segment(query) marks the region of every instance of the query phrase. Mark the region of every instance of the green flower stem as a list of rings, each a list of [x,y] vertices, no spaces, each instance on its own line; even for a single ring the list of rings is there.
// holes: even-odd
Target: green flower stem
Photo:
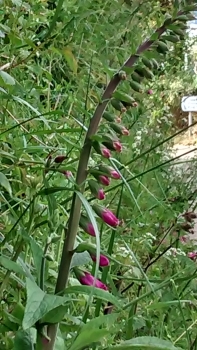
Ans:
[[[91,137],[96,134],[102,116],[114,92],[117,88],[121,81],[118,73],[116,73],[109,83],[102,97],[101,102],[97,107],[91,120],[80,156],[76,179],[76,185],[80,187],[81,193],[83,193],[85,188],[85,183],[87,176],[87,171],[88,163],[91,151]],[[56,286],[55,293],[61,294],[67,285],[70,269],[71,260],[73,255],[73,251],[81,213],[81,202],[75,192],[73,195],[70,216],[64,242],[62,255],[59,270]],[[135,55],[131,55],[120,70],[132,67],[139,58],[140,54],[150,48],[154,42],[153,40],[147,40],[141,45],[139,47]],[[51,340],[47,345],[43,345],[43,350],[53,350],[58,326],[57,324],[52,324],[48,326],[48,335]],[[164,33],[166,29],[164,25],[155,31],[159,38]]]

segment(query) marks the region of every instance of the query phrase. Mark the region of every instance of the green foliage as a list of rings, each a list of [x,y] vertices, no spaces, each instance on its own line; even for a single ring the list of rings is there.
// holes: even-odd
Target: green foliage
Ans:
[[[56,322],[60,325],[54,350],[64,349],[79,350],[87,347],[101,349],[164,349],[169,350],[194,348],[196,341],[195,323],[196,275],[196,263],[187,257],[187,253],[194,250],[194,245],[190,240],[184,245],[179,238],[191,233],[195,207],[196,185],[195,161],[186,169],[175,163],[170,153],[172,143],[175,137],[169,107],[181,91],[191,92],[189,73],[182,71],[183,63],[177,52],[185,47],[185,23],[189,17],[187,12],[180,15],[177,7],[171,7],[168,14],[162,12],[159,2],[117,1],[113,2],[47,1],[34,0],[33,2],[5,1],[4,9],[0,13],[1,66],[0,71],[1,121],[1,158],[0,181],[1,211],[0,223],[1,235],[0,278],[2,282],[0,288],[1,302],[0,349],[5,350],[33,349],[52,350],[47,332]],[[112,165],[116,177],[110,176],[110,184],[106,187],[99,182],[105,193],[104,207],[109,210],[107,219],[95,214],[92,206],[99,202],[90,192],[86,178],[98,181],[99,171],[104,165]],[[109,291],[91,286],[82,286],[73,273],[73,267],[80,267],[81,274],[90,271],[99,285],[106,284]],[[77,245],[84,242],[96,244],[96,263],[87,251],[80,253],[75,252]],[[110,147],[111,157],[107,159],[90,147],[92,140]],[[78,224],[81,208],[95,234],[84,232]],[[99,267],[100,251],[110,258],[110,266]],[[109,217],[113,221],[115,215],[120,220],[118,225],[109,225]],[[106,103],[105,115],[100,121],[101,110]],[[191,5],[187,10],[192,12],[196,5]],[[87,129],[90,137],[84,142]],[[152,40],[147,42],[141,46],[148,36]],[[163,22],[167,27],[163,34]],[[102,96],[107,85],[108,92]],[[184,2],[179,6],[185,10]],[[190,207],[193,214],[187,214]]]

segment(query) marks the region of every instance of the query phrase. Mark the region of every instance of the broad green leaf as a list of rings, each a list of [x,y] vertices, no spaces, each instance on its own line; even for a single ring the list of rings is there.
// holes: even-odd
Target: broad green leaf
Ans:
[[[6,85],[15,85],[15,79],[6,72],[1,70],[0,71],[0,76]]]
[[[73,267],[85,265],[91,261],[91,259],[89,253],[87,251],[80,253],[76,253],[73,255],[70,268],[74,268]]]
[[[65,315],[68,310],[68,305],[62,306],[64,305],[61,305],[57,307],[50,311],[42,318],[41,323],[58,323],[62,321]]]
[[[139,337],[128,340],[119,345],[107,347],[108,350],[157,350],[183,350],[183,349],[175,347],[170,341],[161,339],[156,337],[146,336],[142,336],[144,337]]]
[[[12,190],[9,182],[6,176],[1,172],[0,173],[0,185],[6,189],[6,190],[10,195],[11,197],[12,195]]]
[[[24,276],[26,276],[26,275],[22,268],[18,264],[18,263],[13,261],[6,257],[2,255],[1,257],[0,255],[0,265],[4,267],[6,269],[15,273],[20,274]]]
[[[50,295],[45,293],[38,287],[36,283],[31,280],[27,278],[26,280],[27,298],[27,302],[25,310],[25,312],[22,325],[24,330],[25,330],[31,327],[39,320],[47,314],[48,312],[61,305],[64,305],[68,300],[63,297],[54,295]]]
[[[77,71],[78,66],[77,61],[72,52],[70,48],[68,47],[62,50],[64,57],[66,60],[68,65],[72,71],[73,71],[76,75]]]
[[[83,331],[80,333],[74,342],[71,346],[69,350],[79,350],[85,348],[89,345],[99,341],[101,339],[105,336],[110,334],[108,330],[104,329],[90,329],[88,330],[83,332]]]
[[[81,294],[91,295],[93,296],[111,303],[115,305],[118,309],[121,309],[122,305],[121,301],[108,292],[104,290],[90,286],[82,286],[78,285],[80,286],[72,286],[65,289],[65,295],[70,294],[76,294],[74,293]]]
[[[68,311],[68,309],[69,305],[61,305],[56,308],[50,311],[42,318],[41,323],[57,323],[61,322]],[[80,300],[77,299],[73,299],[72,297],[72,302],[76,302]],[[68,319],[68,315],[67,314],[66,319]],[[70,300],[69,298],[68,301]]]
[[[20,330],[16,333],[16,335],[14,341],[14,346],[13,350],[23,350],[21,349],[28,350],[34,350],[34,346],[31,335],[29,329],[28,331]]]

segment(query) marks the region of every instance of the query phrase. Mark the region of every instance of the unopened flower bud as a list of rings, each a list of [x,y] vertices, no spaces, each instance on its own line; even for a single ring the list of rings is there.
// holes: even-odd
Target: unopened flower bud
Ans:
[[[95,236],[95,231],[93,226],[91,222],[89,222],[88,218],[83,215],[81,215],[80,222],[79,221],[79,226],[87,233],[92,236]]]
[[[122,129],[122,134],[128,136],[130,134],[129,130],[124,127]]]
[[[93,208],[96,213],[104,222],[113,227],[115,227],[119,225],[120,221],[110,210],[99,205],[95,204],[94,203]]]
[[[83,242],[78,245],[75,251],[77,253],[81,253],[85,251],[89,252],[90,255],[93,261],[96,262],[96,255],[97,251],[96,246],[88,243]],[[105,255],[101,254],[100,257],[99,266],[104,267],[109,265],[109,260]]]
[[[101,172],[100,170],[94,170],[90,169],[90,174],[92,174],[99,183],[105,186],[107,186],[110,184],[110,180],[107,175],[109,174],[107,173],[105,173],[106,175],[102,174],[105,172]]]
[[[120,152],[118,153],[122,152],[122,143],[121,145],[120,141],[114,141],[113,144],[114,149],[118,152]]]
[[[132,103],[132,107],[138,107],[138,103],[136,101]]]
[[[117,116],[115,120],[117,123],[121,123],[122,120],[120,116]]]
[[[94,141],[93,146],[96,152],[102,155],[102,156],[106,158],[110,158],[111,156],[110,150],[106,147],[104,145],[97,143],[99,142],[95,142]]]
[[[129,130],[126,129],[125,126],[121,125],[122,124],[111,123],[109,124],[112,129],[118,134],[121,135],[129,135]]]
[[[54,159],[55,164],[56,163],[61,163],[68,157],[66,156],[60,155],[58,156]]]
[[[105,198],[105,194],[102,188],[100,188],[99,183],[94,180],[89,180],[89,187],[92,194],[92,195],[96,197],[97,199],[102,200]]]
[[[100,268],[101,267],[109,266],[109,259],[104,255],[100,255],[99,264]],[[90,254],[91,257],[94,262],[96,262],[96,255]]]
[[[107,175],[114,179],[120,179],[121,177],[120,175],[116,170],[109,166],[101,165],[99,167],[99,171],[106,175]]]
[[[151,89],[150,88],[147,92],[147,94],[152,95],[153,94],[153,90]]]
[[[192,260],[195,260],[197,256],[197,252],[190,252],[186,255]]]
[[[101,175],[98,177],[100,183],[104,185],[104,186],[108,186],[110,184],[110,180],[107,176]]]
[[[126,80],[127,78],[126,72],[124,71],[120,71],[118,74],[120,79],[122,80]]]
[[[78,280],[79,280],[82,285],[95,286],[97,288],[105,290],[108,290],[107,286],[99,280],[94,278],[90,273],[86,272],[84,272],[76,268],[74,268],[74,272]]]

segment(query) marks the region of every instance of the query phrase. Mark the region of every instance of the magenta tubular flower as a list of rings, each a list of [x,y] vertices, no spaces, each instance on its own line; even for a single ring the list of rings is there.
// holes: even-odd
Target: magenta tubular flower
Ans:
[[[108,186],[110,184],[110,180],[107,176],[103,175],[100,175],[98,179],[100,183],[104,185],[104,186]]]
[[[120,153],[122,150],[122,144],[118,141],[114,141],[113,144],[114,149],[118,152]]]
[[[95,204],[94,203],[93,208],[99,217],[101,217],[104,222],[113,227],[115,227],[119,225],[120,224],[120,220],[109,210],[99,205]]]
[[[109,266],[109,260],[106,256],[102,255],[100,255],[99,266],[102,267]],[[96,262],[96,256],[92,254],[91,253],[91,257],[94,262]]]
[[[94,276],[93,276],[89,273],[88,272],[84,272],[84,275],[79,277],[79,280],[82,285],[84,285],[93,286],[94,284]],[[108,290],[107,286],[99,280],[97,278],[95,282],[95,287],[100,289],[107,290]]]
[[[197,252],[189,252],[187,256],[188,256],[190,259],[195,260],[197,256]]]
[[[93,226],[91,222],[88,221],[88,217],[87,219],[86,217],[82,215],[80,219],[80,223],[79,224],[82,229],[87,233],[92,236],[95,236],[95,231]]]

